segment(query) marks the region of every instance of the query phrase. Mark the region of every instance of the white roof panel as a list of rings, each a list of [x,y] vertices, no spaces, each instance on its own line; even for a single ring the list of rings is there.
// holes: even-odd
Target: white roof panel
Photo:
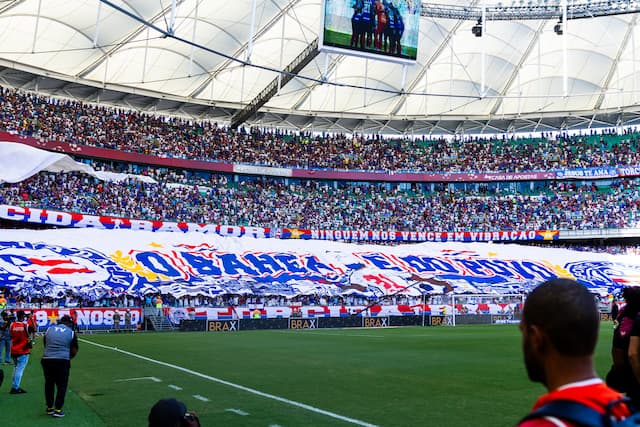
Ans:
[[[601,110],[637,110],[640,88],[637,60],[640,49],[637,15],[632,14],[569,21],[562,37],[552,31],[556,21],[486,21],[483,37],[474,37],[470,30],[476,22],[421,17],[420,40],[417,63],[409,65],[322,52],[300,71],[300,76],[283,85],[261,110],[266,114],[342,117],[382,120],[472,120],[555,114],[559,117],[568,112],[597,112]],[[97,0],[26,0],[0,3],[0,62],[5,66],[40,74],[51,72],[68,81],[95,86],[114,84],[122,91],[169,96],[180,102],[224,106],[234,111],[251,102],[260,93],[319,36],[321,0],[256,0],[256,13],[252,15],[253,0],[179,0],[174,15],[170,1],[115,0],[121,11]],[[173,37],[148,27],[146,23],[167,31],[173,17]]]

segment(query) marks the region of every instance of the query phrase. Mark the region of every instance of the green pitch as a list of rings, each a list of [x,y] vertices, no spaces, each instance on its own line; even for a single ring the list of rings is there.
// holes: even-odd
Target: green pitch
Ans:
[[[346,49],[350,49],[351,37],[351,33],[344,33],[327,29],[324,29],[324,38],[323,43],[328,46],[338,47]],[[402,57],[406,59],[413,59],[417,57],[417,49],[414,47],[403,45],[402,48]],[[384,56],[389,56],[384,53],[372,48],[368,48],[363,51],[372,54],[378,54]],[[356,51],[359,49],[353,49]]]
[[[43,346],[39,337],[21,384],[29,393],[22,395],[8,395],[12,366],[2,365],[7,377],[0,391],[0,410],[3,426],[145,426],[149,408],[158,398],[175,397],[199,414],[203,426],[412,426],[423,425],[446,426],[512,426],[524,414],[544,388],[527,380],[520,351],[520,336],[516,325],[378,329],[255,331],[220,333],[158,333],[81,335],[80,352],[72,363],[70,387],[65,406],[66,417],[54,420],[45,415],[42,372],[39,362]],[[612,324],[603,323],[596,361],[598,370],[603,376],[610,364],[609,349]]]

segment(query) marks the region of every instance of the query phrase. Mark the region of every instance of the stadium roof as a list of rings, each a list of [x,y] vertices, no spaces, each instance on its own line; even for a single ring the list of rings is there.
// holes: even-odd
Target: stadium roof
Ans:
[[[562,37],[553,32],[557,19],[485,20],[482,37],[474,37],[471,30],[477,21],[421,16],[418,58],[413,66],[338,54],[316,53],[315,46],[320,30],[321,0],[178,0],[174,10],[171,0],[132,0],[111,2],[95,0],[0,0],[0,84],[89,101],[124,105],[141,110],[184,115],[226,122],[275,82],[276,91],[259,110],[245,121],[249,124],[317,130],[423,134],[537,131],[636,124],[640,119],[638,65],[639,48],[637,13],[566,21]],[[289,69],[302,58],[308,62],[295,77],[277,89],[279,70]]]

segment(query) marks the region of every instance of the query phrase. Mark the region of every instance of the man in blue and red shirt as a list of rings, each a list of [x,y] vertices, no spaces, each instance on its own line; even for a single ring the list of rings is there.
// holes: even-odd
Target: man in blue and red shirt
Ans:
[[[525,302],[520,326],[525,364],[529,378],[533,381],[542,383],[547,389],[548,393],[540,397],[533,406],[532,412],[539,410],[552,402],[567,401],[579,404],[592,410],[595,418],[600,418],[600,414],[605,414],[609,403],[620,400],[622,395],[609,387],[597,376],[593,362],[593,355],[598,337],[600,316],[594,297],[586,288],[573,280],[565,279],[551,279],[533,290]],[[548,414],[520,421],[519,427],[573,427],[578,425],[559,415]],[[622,419],[630,414],[629,408],[622,403],[611,407],[611,413],[615,418]]]

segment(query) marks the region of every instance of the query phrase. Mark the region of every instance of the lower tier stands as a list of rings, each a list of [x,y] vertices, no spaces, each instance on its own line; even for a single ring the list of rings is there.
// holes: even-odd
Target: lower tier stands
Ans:
[[[159,183],[144,183],[132,178],[118,183],[102,181],[80,173],[64,174],[40,173],[22,182],[0,186],[0,203],[83,213],[141,219],[239,225],[279,228],[339,229],[402,231],[490,231],[520,229],[538,229],[580,230],[637,227],[640,223],[640,192],[637,179],[619,179],[604,183],[539,182],[530,185],[530,191],[522,192],[521,187],[490,189],[482,184],[467,186],[462,190],[444,185],[393,185],[385,183],[345,183],[314,181],[296,181],[266,178],[233,178],[223,175],[189,176],[176,172],[156,173],[148,167],[141,172],[160,178]]]

